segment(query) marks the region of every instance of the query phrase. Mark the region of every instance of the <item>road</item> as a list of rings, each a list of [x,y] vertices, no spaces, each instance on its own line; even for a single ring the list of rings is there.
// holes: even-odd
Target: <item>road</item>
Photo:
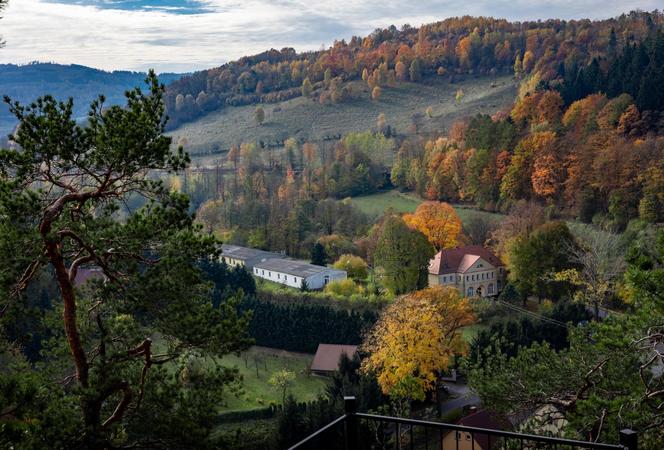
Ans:
[[[442,406],[441,415],[444,415],[456,409],[462,408],[469,405],[479,406],[480,400],[478,396],[469,389],[467,385],[458,383],[444,383],[452,398],[444,402]]]

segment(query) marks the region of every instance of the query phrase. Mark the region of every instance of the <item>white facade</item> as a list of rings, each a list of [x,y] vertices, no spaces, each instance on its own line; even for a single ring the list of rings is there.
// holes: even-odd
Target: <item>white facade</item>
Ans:
[[[345,271],[309,264],[309,262],[292,259],[281,254],[233,245],[223,244],[221,258],[228,266],[243,266],[255,276],[291,287],[301,288],[304,280],[309,290],[321,289],[330,281],[346,279],[347,275]]]
[[[503,262],[487,249],[479,246],[464,246],[440,251],[431,261],[429,268],[429,274],[428,278],[430,286],[440,285],[444,286],[455,287],[463,297],[492,297],[498,295],[503,288],[506,275]]]
[[[287,261],[290,263],[299,263],[300,266],[310,266],[301,268],[305,269],[300,271],[294,270],[288,270],[278,267],[284,260],[269,260],[263,263],[254,266],[253,272],[254,276],[291,287],[296,288],[301,288],[304,280],[306,280],[307,288],[313,290],[321,289],[331,281],[347,279],[347,275],[345,271],[318,266],[314,266],[303,262],[295,261]]]
[[[462,296],[469,297],[477,296],[486,297],[496,296],[502,289],[504,276],[502,267],[495,267],[481,258],[463,273],[452,273],[437,275],[429,274],[429,286],[440,285],[454,287],[458,289]]]

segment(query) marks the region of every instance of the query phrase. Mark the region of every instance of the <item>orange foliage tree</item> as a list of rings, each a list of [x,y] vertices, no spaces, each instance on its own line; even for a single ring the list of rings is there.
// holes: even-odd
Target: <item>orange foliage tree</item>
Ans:
[[[438,250],[457,246],[461,235],[462,225],[460,218],[455,211],[448,203],[432,201],[427,201],[419,205],[414,214],[406,214],[403,219],[409,226],[416,229],[424,234],[434,247]]]
[[[370,355],[362,361],[362,370],[366,373],[374,373],[383,392],[400,399],[409,399],[423,400],[427,392],[435,388],[440,377],[452,364],[454,356],[465,353],[466,345],[461,334],[461,328],[474,323],[475,318],[468,300],[461,297],[455,288],[436,286],[401,297],[385,309],[377,323],[368,335],[361,347]]]

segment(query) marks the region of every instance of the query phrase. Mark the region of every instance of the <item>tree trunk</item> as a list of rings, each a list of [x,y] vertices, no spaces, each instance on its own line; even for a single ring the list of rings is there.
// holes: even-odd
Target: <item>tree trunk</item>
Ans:
[[[69,273],[65,266],[63,258],[61,254],[61,244],[57,242],[47,242],[46,247],[48,257],[55,270],[57,280],[61,293],[63,304],[63,316],[64,328],[69,346],[74,359],[76,370],[76,377],[82,387],[88,387],[88,375],[89,367],[86,353],[83,347],[77,327],[76,306],[75,294],[73,284],[69,277]]]
[[[76,370],[76,378],[81,386],[86,389],[89,385],[89,366],[86,353],[77,327],[76,306],[76,299],[73,284],[70,280],[68,271],[61,253],[61,246],[60,242],[46,241],[47,255],[55,270],[56,276],[63,302],[63,316],[64,328],[68,344],[72,353]],[[80,400],[85,430],[85,447],[92,449],[103,449],[107,447],[106,441],[102,438],[101,429],[101,402],[95,398],[90,398],[90,393],[83,393]]]

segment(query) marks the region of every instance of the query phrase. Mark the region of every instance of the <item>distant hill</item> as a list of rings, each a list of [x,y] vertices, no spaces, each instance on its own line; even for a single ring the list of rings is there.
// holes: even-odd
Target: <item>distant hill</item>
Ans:
[[[109,104],[123,103],[123,95],[126,90],[142,84],[146,74],[142,72],[118,71],[108,72],[80,65],[64,65],[48,63],[34,63],[25,65],[0,64],[0,96],[8,95],[13,99],[24,103],[33,101],[38,97],[47,94],[53,95],[57,99],[65,100],[70,97],[74,98],[75,115],[79,118],[85,118],[90,101],[100,94],[105,95]],[[0,133],[3,138],[14,129],[15,123],[6,106],[3,102],[0,108]],[[158,76],[165,85],[180,78],[182,74],[164,73]]]
[[[354,92],[354,99],[337,104],[328,102],[322,105],[316,100],[299,97],[264,106],[265,120],[263,124],[257,124],[254,117],[255,105],[227,107],[210,113],[191,122],[186,123],[168,132],[193,156],[205,158],[197,158],[197,162],[216,159],[233,145],[237,145],[243,142],[262,142],[267,146],[277,146],[286,139],[291,137],[312,142],[334,141],[350,132],[360,132],[375,128],[379,114],[384,114],[386,122],[397,135],[402,136],[413,135],[413,122],[419,123],[418,134],[423,135],[448,129],[454,121],[481,113],[492,114],[500,110],[509,110],[516,96],[518,84],[510,75],[466,77],[453,83],[435,78],[423,83],[404,82],[395,87],[384,90],[379,101],[371,100],[367,85],[359,81],[347,82],[343,85]],[[459,102],[455,101],[455,94],[460,88],[465,94]],[[431,117],[426,114],[427,108],[431,108]]]
[[[596,82],[614,68],[617,55],[643,42],[664,25],[664,13],[634,11],[614,18],[592,21],[587,19],[566,21],[557,19],[517,22],[488,17],[455,17],[416,28],[408,26],[379,29],[367,36],[337,41],[330,48],[315,52],[298,53],[292,48],[274,49],[226,63],[219,67],[193,73],[174,82],[168,87],[166,101],[171,127],[194,120],[211,112],[230,107],[263,103],[278,103],[301,96],[303,91],[309,96],[323,102],[342,103],[354,97],[351,92],[343,89],[348,81],[364,80],[371,89],[391,87],[400,82],[427,83],[432,77],[454,82],[466,76],[515,74],[519,78],[528,78],[535,88],[561,90],[566,104],[584,97],[598,87]],[[630,55],[625,60],[625,80],[630,79]],[[641,79],[631,79],[632,84],[641,84]],[[647,65],[647,56],[637,61]],[[631,95],[638,97],[635,87]],[[615,91],[628,92],[621,87]]]

